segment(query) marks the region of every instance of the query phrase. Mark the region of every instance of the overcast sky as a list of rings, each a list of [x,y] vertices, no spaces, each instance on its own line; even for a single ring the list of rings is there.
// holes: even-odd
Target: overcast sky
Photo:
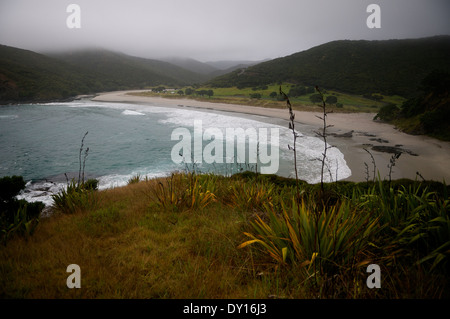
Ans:
[[[368,40],[414,38],[445,34],[450,34],[450,1],[446,0],[146,0],[0,0],[0,44],[42,52],[53,50],[73,50],[86,47],[99,47],[119,51],[127,54],[145,57],[177,56],[194,58],[201,61],[222,60],[257,60],[280,57],[308,49],[314,46],[334,40],[350,39],[355,40],[364,39]],[[367,17],[371,14],[366,12],[367,6],[372,3],[379,4],[381,11],[381,28],[369,29],[366,24]],[[66,12],[67,5],[79,4],[81,28],[68,29],[66,21],[70,14]]]

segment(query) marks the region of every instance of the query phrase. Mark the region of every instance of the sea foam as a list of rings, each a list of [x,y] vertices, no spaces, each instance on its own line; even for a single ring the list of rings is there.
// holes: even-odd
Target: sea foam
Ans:
[[[260,116],[244,115],[210,110],[204,111],[196,109],[141,105],[134,104],[94,102],[86,100],[67,103],[50,103],[46,105],[59,105],[74,108],[103,108],[117,110],[121,115],[142,117],[146,115],[153,119],[152,113],[159,119],[158,124],[174,128],[183,127],[193,130],[194,120],[201,120],[203,124],[203,129],[218,128],[224,132],[223,136],[226,137],[225,130],[229,128],[256,128],[279,129],[279,141],[269,141],[274,146],[279,146],[280,162],[280,174],[289,177],[295,176],[293,161],[293,152],[289,149],[288,144],[292,147],[293,139],[292,133],[287,126],[282,126],[270,123],[270,119]],[[297,125],[299,137],[296,144],[297,150],[297,161],[299,178],[310,183],[319,183],[321,178],[321,160],[324,147],[324,142],[316,136],[309,136],[301,131],[301,125]],[[138,175],[142,177],[152,178],[165,176],[176,168],[175,163],[167,163],[162,165],[143,167],[124,172],[104,174],[98,177],[99,183],[99,189],[104,189],[123,186],[133,177]],[[65,188],[68,183],[60,182],[37,181],[28,182],[26,188],[18,197],[31,201],[42,201],[49,207],[52,203],[51,196]],[[351,175],[351,171],[346,162],[344,156],[338,148],[333,147],[327,150],[327,156],[324,177],[324,181],[328,182],[347,178]],[[205,145],[209,141],[204,141]]]

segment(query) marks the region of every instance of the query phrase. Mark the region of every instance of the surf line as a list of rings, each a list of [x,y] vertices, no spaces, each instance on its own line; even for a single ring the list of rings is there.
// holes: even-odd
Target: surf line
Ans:
[[[257,130],[252,127],[246,129],[240,128],[225,128],[225,137],[222,130],[218,128],[210,127],[204,130],[202,120],[194,120],[194,124],[193,135],[188,128],[180,127],[173,130],[171,136],[171,141],[178,140],[179,142],[174,145],[171,152],[171,158],[174,163],[179,164],[183,162],[189,164],[194,163],[199,164],[204,162],[210,164],[215,163],[220,164],[225,163],[245,163],[254,164],[261,163],[260,170],[262,174],[277,174],[279,167],[279,128],[271,127],[270,129],[262,127]],[[248,159],[246,149],[246,141],[248,138]],[[268,132],[270,130],[270,143],[268,140]],[[209,141],[204,148],[203,141]],[[226,156],[224,158],[224,147]]]

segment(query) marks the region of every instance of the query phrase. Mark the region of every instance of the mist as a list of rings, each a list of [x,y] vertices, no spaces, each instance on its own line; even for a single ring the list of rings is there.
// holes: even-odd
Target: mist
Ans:
[[[341,1],[325,0],[313,1],[291,0],[154,0],[150,1],[136,0],[121,1],[91,0],[44,0],[36,1],[14,0],[2,0],[0,4],[0,44],[41,52],[68,51],[90,48],[103,48],[145,58],[186,57],[202,61],[223,60],[259,60],[277,58],[308,49],[314,46],[334,40],[372,40],[414,38],[446,34],[450,34],[450,23],[448,17],[450,2],[445,0],[424,1],[420,0],[345,0]],[[370,13],[365,12],[370,3],[377,3],[381,9],[381,28],[375,29],[368,28],[366,21]],[[66,21],[70,14],[65,11],[71,2],[80,6],[80,28],[68,28]]]

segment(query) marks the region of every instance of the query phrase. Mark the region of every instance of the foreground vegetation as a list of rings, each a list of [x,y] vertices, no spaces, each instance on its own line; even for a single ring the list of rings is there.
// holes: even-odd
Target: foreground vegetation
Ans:
[[[0,248],[0,296],[27,298],[450,298],[449,282],[450,226],[449,187],[442,183],[404,180],[394,181],[341,182],[326,184],[323,191],[320,186],[299,182],[300,196],[297,202],[297,184],[295,180],[246,172],[227,177],[216,175],[187,172],[156,179],[131,178],[128,186],[101,191],[89,187],[57,195],[58,204],[50,218],[42,218],[32,236],[14,235]],[[381,289],[369,289],[366,285],[368,264],[378,264],[381,268]],[[77,263],[81,269],[81,289],[68,289],[66,266]]]

